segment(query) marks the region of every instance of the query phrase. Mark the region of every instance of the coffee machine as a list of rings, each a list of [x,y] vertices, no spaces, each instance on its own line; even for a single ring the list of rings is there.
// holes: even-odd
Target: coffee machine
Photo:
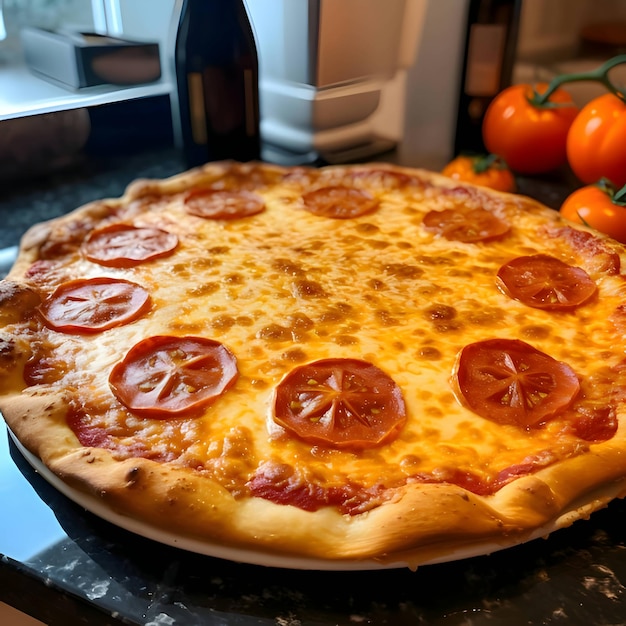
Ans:
[[[428,3],[421,0],[264,0],[248,0],[247,5],[257,42],[260,70],[261,128],[266,160],[288,163],[314,162],[319,159],[331,163],[367,158],[393,148],[403,135],[408,71],[414,64]]]

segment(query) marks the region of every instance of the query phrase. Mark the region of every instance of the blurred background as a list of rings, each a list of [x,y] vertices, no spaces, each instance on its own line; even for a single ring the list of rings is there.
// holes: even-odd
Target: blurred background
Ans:
[[[246,0],[259,52],[261,127],[266,159],[285,162],[348,161],[377,156],[393,149],[402,163],[438,169],[460,149],[480,148],[479,124],[490,98],[509,83],[548,80],[557,73],[587,69],[626,49],[626,2],[620,0],[393,0],[383,3],[372,0]],[[172,32],[181,0],[3,0],[0,39],[0,178],[12,180],[34,176],[95,156],[128,154],[175,146],[171,104],[175,94],[172,59]],[[70,85],[57,80],[67,68],[38,66],[34,42],[24,39],[25,27],[56,33],[90,33],[158,45],[160,72],[157,80],[129,79],[129,84]],[[585,103],[602,88],[588,82],[570,86],[578,103]],[[68,55],[55,62],[59,65],[72,62]]]
[[[372,157],[394,150],[402,163],[438,169],[460,149],[480,149],[479,124],[489,99],[507,84],[549,79],[557,73],[587,69],[626,49],[626,2],[619,0],[394,0],[246,0],[259,51],[261,126],[266,159],[278,161],[347,161]],[[175,145],[171,103],[175,95],[172,59],[172,34],[181,0],[3,0],[0,47],[0,177],[4,179],[28,178],[79,162],[87,156],[123,155]],[[160,72],[158,79],[128,84],[67,85],[44,73],[24,48],[23,30],[28,26],[54,32],[94,33],[127,40],[159,44]],[[603,89],[591,83],[570,85],[579,105]]]
[[[245,0],[258,51],[261,140],[264,160],[287,164],[324,164],[378,159],[437,170],[460,151],[481,151],[480,127],[484,111],[495,94],[509,84],[551,79],[555,74],[589,69],[626,49],[626,2],[622,0],[380,0]],[[134,177],[166,177],[185,169],[175,126],[177,98],[172,46],[183,0],[0,0],[0,215],[0,265],[13,254],[18,238],[32,222],[62,214],[92,199],[119,195]],[[521,190],[556,208],[572,184],[558,173],[520,185]],[[567,85],[580,106],[604,89],[594,82]],[[626,84],[626,65],[616,68]]]

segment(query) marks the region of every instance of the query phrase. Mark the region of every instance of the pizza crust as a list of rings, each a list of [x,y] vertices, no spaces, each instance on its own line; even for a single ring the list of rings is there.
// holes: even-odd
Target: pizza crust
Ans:
[[[50,391],[37,387],[23,389],[7,378],[0,386],[0,408],[9,427],[23,446],[65,483],[94,497],[106,507],[177,535],[240,548],[332,562],[373,561],[384,564],[406,563],[413,567],[477,549],[486,552],[519,543],[570,524],[626,494],[625,429],[622,411],[618,416],[620,426],[613,437],[600,443],[585,443],[586,449],[514,480],[490,495],[478,495],[452,483],[411,482],[391,489],[389,498],[370,510],[354,515],[343,514],[332,505],[313,511],[230,492],[223,485],[202,473],[169,463],[162,463],[143,458],[125,458],[107,449],[82,446],[67,424],[67,410],[71,400],[69,391]],[[123,198],[95,202],[64,217],[33,227],[22,240],[19,257],[8,278],[19,284],[44,247],[64,238],[77,223],[84,233],[119,209],[148,198],[180,193],[193,185],[218,180],[233,164],[214,164],[165,181],[138,181],[130,185]],[[492,211],[505,217],[523,212],[540,216],[544,223],[558,229],[564,224],[556,214],[529,199],[480,190],[493,200]],[[375,164],[367,166],[419,177],[433,186],[434,201],[439,188],[452,188],[452,182],[432,173]],[[598,248],[624,256],[621,246],[600,237]],[[21,370],[29,354],[22,353],[16,357],[16,370]],[[263,166],[271,174],[284,175],[284,168]],[[27,318],[35,304],[31,301],[22,312]],[[134,214],[140,217],[146,209],[138,204]]]
[[[554,465],[533,475],[521,477],[490,496],[478,496],[456,486],[443,484],[413,484],[401,489],[393,499],[366,513],[355,516],[344,515],[329,507],[312,512],[288,505],[280,505],[258,498],[238,500],[220,485],[185,469],[172,467],[141,458],[118,460],[107,450],[82,447],[65,426],[65,399],[16,396],[2,406],[4,414],[18,440],[68,485],[92,496],[112,511],[142,520],[148,525],[190,539],[273,555],[293,556],[337,563],[367,561],[383,564],[402,563],[414,568],[423,563],[448,560],[452,554],[488,553],[530,540],[568,526],[605,506],[612,499],[626,496],[626,482],[622,458],[623,432],[618,434],[611,445],[602,444],[599,449]]]

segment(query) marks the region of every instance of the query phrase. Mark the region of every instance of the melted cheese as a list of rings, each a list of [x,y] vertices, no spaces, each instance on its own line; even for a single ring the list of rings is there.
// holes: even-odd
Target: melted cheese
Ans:
[[[67,374],[49,386],[80,394],[92,424],[101,424],[118,439],[117,455],[124,456],[138,441],[162,459],[206,473],[237,495],[264,461],[295,468],[301,479],[325,486],[342,485],[349,481],[368,487],[382,484],[392,486],[421,475],[445,478],[453,468],[491,481],[502,470],[548,455],[569,456],[588,445],[565,431],[559,419],[529,431],[478,417],[458,403],[450,381],[458,352],[465,344],[495,337],[521,339],[572,367],[582,379],[591,379],[624,357],[606,317],[624,300],[623,278],[593,269],[585,257],[560,239],[541,235],[544,224],[559,220],[525,199],[508,196],[461,197],[451,192],[449,182],[400,189],[369,187],[381,203],[374,213],[351,219],[328,219],[305,212],[301,197],[306,188],[296,180],[256,188],[266,203],[265,212],[241,220],[213,221],[186,214],[181,182],[162,186],[171,196],[140,211],[124,199],[109,220],[156,226],[178,234],[181,243],[173,256],[127,269],[104,268],[74,254],[63,269],[67,277],[113,276],[135,281],[151,293],[153,309],[138,321],[92,336],[67,335],[40,329],[35,332],[50,341],[53,357],[69,365]],[[408,412],[407,424],[392,442],[359,452],[312,446],[283,432],[269,417],[275,385],[296,365],[332,356],[368,360],[390,375],[402,389]],[[223,342],[237,358],[240,375],[236,385],[198,417],[151,421],[130,414],[119,406],[108,385],[109,371],[137,341],[160,334],[205,336]],[[556,313],[529,308],[503,294],[494,283],[498,268],[513,257],[543,252],[586,269],[599,286],[599,297],[570,313]],[[426,231],[420,222],[428,211],[470,204],[485,205],[512,227],[510,233],[500,240],[474,244],[452,242]],[[26,389],[24,393],[42,393],[42,387]]]

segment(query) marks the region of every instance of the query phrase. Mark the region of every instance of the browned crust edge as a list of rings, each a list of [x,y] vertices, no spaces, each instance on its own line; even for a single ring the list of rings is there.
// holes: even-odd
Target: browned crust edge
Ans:
[[[257,498],[237,500],[218,484],[188,470],[160,464],[142,458],[119,461],[107,450],[82,447],[65,423],[66,398],[18,394],[2,397],[0,408],[9,427],[22,444],[63,481],[117,511],[166,530],[210,542],[262,551],[334,561],[372,559],[385,563],[399,561],[414,565],[443,558],[477,544],[485,547],[485,551],[523,542],[543,531],[547,533],[587,517],[614,498],[626,495],[626,427],[621,427],[613,440],[592,446],[589,451],[513,481],[492,496],[480,497],[452,484],[410,484],[398,491],[396,498],[366,513],[350,517],[328,507],[312,513]],[[71,222],[79,215],[99,218],[123,202],[155,192],[175,193],[194,183],[219,176],[231,166],[226,162],[213,164],[161,181],[140,180],[130,184],[122,198],[91,203],[55,220],[32,227],[22,240],[18,260],[8,276],[18,281],[37,256],[38,250],[54,225]],[[376,166],[417,175],[424,179],[447,187],[464,185],[430,172],[372,163],[361,166],[366,170]],[[491,195],[515,202],[527,209],[546,213],[547,209],[531,199],[488,190]],[[280,173],[287,168],[262,164]]]

